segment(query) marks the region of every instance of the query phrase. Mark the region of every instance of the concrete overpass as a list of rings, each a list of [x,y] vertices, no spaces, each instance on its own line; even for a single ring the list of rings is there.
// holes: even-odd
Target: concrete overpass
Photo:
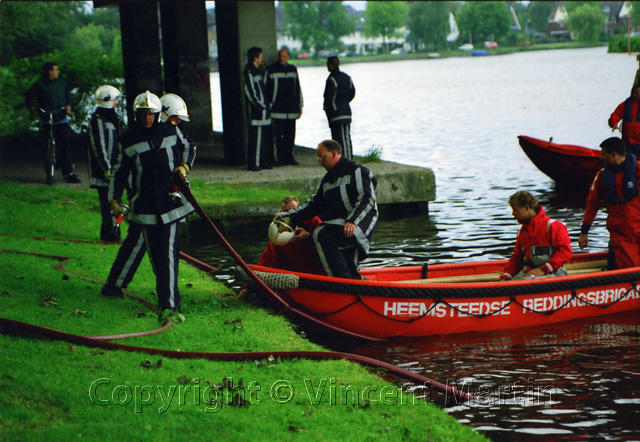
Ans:
[[[165,93],[176,93],[186,101],[191,118],[190,133],[201,152],[216,148],[213,141],[210,72],[208,50],[206,9],[205,0],[94,0],[94,7],[119,7],[125,82],[125,93],[130,102],[134,97],[148,89],[159,96]],[[247,127],[246,108],[242,82],[242,70],[247,62],[246,52],[252,45],[263,48],[266,65],[276,62],[277,46],[275,7],[274,1],[249,1],[217,0],[215,4],[223,126],[214,130],[223,132],[223,153],[215,152],[219,156],[224,156],[226,164],[242,164],[246,162]],[[130,121],[134,117],[128,108]]]

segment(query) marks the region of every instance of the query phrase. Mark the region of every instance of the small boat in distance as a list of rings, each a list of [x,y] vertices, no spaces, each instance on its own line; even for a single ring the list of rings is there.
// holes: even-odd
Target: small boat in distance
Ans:
[[[500,281],[499,276],[508,260],[360,269],[365,280],[355,280],[308,274],[257,266],[249,266],[272,290],[271,294],[264,294],[278,309],[286,309],[292,318],[324,332],[336,332],[344,336],[377,341],[406,338],[420,338],[435,335],[506,329],[550,324],[575,319],[597,316],[640,308],[640,293],[636,285],[640,278],[640,267],[616,270],[605,270],[607,252],[576,254],[566,266],[568,276],[511,281]]]
[[[600,150],[575,145],[552,143],[553,137],[547,141],[522,135],[518,137],[521,148],[538,169],[554,180],[559,186],[587,189],[598,171],[604,167]]]

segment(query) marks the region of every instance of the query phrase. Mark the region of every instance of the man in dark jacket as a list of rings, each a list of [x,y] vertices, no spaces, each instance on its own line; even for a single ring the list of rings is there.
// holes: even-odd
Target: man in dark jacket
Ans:
[[[371,239],[378,217],[375,189],[377,182],[369,170],[347,158],[342,156],[341,146],[334,140],[324,140],[317,146],[316,155],[319,162],[327,171],[321,182],[316,194],[296,209],[277,213],[276,216],[289,217],[292,224],[298,224],[315,216],[321,216],[323,222],[313,231],[313,238],[321,262],[327,275],[341,278],[362,279],[358,269],[360,261],[368,255]]]
[[[296,120],[301,117],[303,106],[303,99],[298,74],[296,67],[288,63],[289,57],[289,52],[287,48],[282,48],[278,54],[278,61],[267,68],[267,88],[271,104],[271,115],[277,155],[277,165],[298,165],[299,163],[295,160],[293,152],[295,140]]]
[[[244,89],[247,102],[247,112],[249,127],[247,153],[247,169],[251,171],[257,171],[261,169],[271,169],[275,161],[273,151],[273,142],[271,130],[271,120],[267,93],[262,74],[259,69],[263,62],[263,53],[260,47],[251,47],[247,52],[248,62],[243,72]]]
[[[43,122],[43,136],[45,153],[50,129],[48,115],[41,113],[40,108],[46,112],[53,112],[53,133],[56,143],[56,161],[66,182],[71,183],[80,183],[79,178],[75,175],[73,162],[70,147],[68,116],[71,112],[71,100],[69,87],[65,81],[59,77],[59,69],[56,62],[46,62],[43,67],[44,72],[42,77],[34,83],[26,93],[25,100],[25,105],[32,114],[38,112]],[[47,177],[48,184],[53,184],[53,177]]]
[[[158,320],[162,322],[174,315],[180,319],[185,319],[179,314],[181,298],[178,287],[179,235],[178,222],[192,212],[193,208],[173,186],[173,173],[177,172],[186,175],[192,167],[195,156],[195,148],[184,136],[177,126],[158,123],[157,118],[162,109],[162,103],[156,95],[146,91],[134,100],[135,122],[132,129],[122,136],[120,157],[110,182],[109,195],[112,212],[116,215],[124,212],[120,205],[123,192],[130,185],[130,194],[131,210],[128,216],[130,225],[136,224],[142,231],[144,240],[156,277],[156,289],[160,314]]]
[[[99,198],[102,218],[100,237],[102,241],[121,241],[120,232],[115,227],[115,220],[111,213],[108,196],[109,181],[112,169],[115,165],[118,157],[119,149],[120,123],[115,110],[120,93],[118,89],[109,85],[103,85],[98,88],[95,93],[96,108],[90,119],[89,128],[90,143],[89,150],[89,173],[90,187],[97,189]]]
[[[326,81],[324,96],[324,108],[331,131],[332,139],[338,142],[342,147],[343,156],[350,159],[353,159],[353,152],[350,133],[350,124],[352,120],[352,112],[349,104],[355,96],[355,89],[351,77],[343,72],[341,72],[339,67],[340,63],[338,57],[332,56],[327,59],[327,68],[330,74]]]

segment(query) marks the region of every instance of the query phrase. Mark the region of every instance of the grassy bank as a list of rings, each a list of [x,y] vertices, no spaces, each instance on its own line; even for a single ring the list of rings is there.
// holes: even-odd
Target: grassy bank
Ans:
[[[428,402],[398,391],[397,387],[367,369],[346,361],[268,360],[224,362],[153,357],[145,354],[100,350],[59,342],[0,335],[0,440],[138,440],[142,441],[247,440],[374,440],[381,436],[393,440],[472,441],[487,440]],[[99,227],[97,196],[93,190],[0,182],[0,233],[12,235],[2,237],[0,300],[1,316],[84,336],[149,330],[159,327],[154,313],[133,300],[104,298],[98,293],[119,246],[74,241],[94,241]],[[183,298],[183,310],[187,320],[158,335],[120,341],[128,345],[186,351],[221,352],[299,350],[322,350],[319,346],[300,337],[288,320],[236,298],[234,293],[199,270],[181,262],[179,283]],[[146,258],[128,289],[155,304],[155,280]],[[54,268],[59,260],[31,253],[69,257],[63,268],[91,279],[67,275]],[[434,392],[432,399],[442,401]]]

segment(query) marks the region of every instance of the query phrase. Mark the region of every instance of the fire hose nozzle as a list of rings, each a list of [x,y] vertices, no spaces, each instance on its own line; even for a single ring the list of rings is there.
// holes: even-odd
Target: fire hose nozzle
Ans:
[[[121,224],[124,217],[125,216],[130,212],[130,207],[127,205],[122,205],[121,208],[124,212],[123,214],[119,214],[116,219],[115,225],[114,229],[119,230]]]

